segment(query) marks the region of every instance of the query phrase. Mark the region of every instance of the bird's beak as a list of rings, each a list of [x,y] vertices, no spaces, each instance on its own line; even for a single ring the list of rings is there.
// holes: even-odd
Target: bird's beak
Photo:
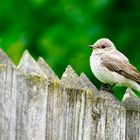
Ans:
[[[94,49],[94,45],[90,45],[87,47]]]

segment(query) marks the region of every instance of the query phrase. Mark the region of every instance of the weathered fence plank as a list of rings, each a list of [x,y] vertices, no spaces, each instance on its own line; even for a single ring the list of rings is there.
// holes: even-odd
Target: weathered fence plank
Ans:
[[[78,77],[79,77],[75,72],[71,66],[69,65],[66,69],[66,70],[63,74],[61,78],[61,80],[62,84],[66,87],[70,87],[71,89],[71,87],[76,88],[77,88],[77,90],[80,85],[79,81],[78,83],[77,80],[78,82]]]
[[[43,72],[35,62],[28,52],[25,52],[22,58],[18,67],[17,82],[17,130],[16,139],[19,140],[45,140],[46,138],[46,119],[47,101],[47,87],[48,83],[47,82],[47,78],[43,77]]]
[[[16,83],[15,85],[16,79],[16,74],[15,70],[14,65],[12,62],[1,49],[0,52],[0,87],[0,139],[3,140],[14,140],[16,135],[15,128],[16,130]]]
[[[127,89],[127,90],[123,99],[123,102],[126,109],[126,139],[124,140],[140,140],[140,100],[134,93],[131,89]]]
[[[46,139],[48,140],[59,139],[63,138],[63,131],[62,131],[64,126],[62,125],[64,124],[63,121],[64,107],[64,103],[63,88],[57,83],[49,83],[48,88],[48,99],[47,106],[46,125],[47,123],[46,130]]]
[[[23,55],[18,66],[17,67],[20,72],[21,70],[21,73],[25,74],[29,75],[27,74],[41,75],[45,76],[43,72],[36,62],[32,57],[27,50],[23,53]]]
[[[0,63],[2,67],[3,65],[2,64],[13,67],[15,66],[11,60],[4,52],[0,47]]]
[[[105,137],[102,139],[109,140],[107,139],[120,140],[125,140],[125,123],[126,113],[125,109],[121,104],[112,94],[112,93],[102,90],[99,92],[99,97],[103,100],[105,101],[101,102],[102,105],[100,106],[104,107],[99,111],[101,111],[101,115],[99,116],[103,116],[106,117],[102,119],[106,119],[103,122],[102,127],[105,126],[104,129],[105,127],[104,134],[105,132]]]
[[[41,58],[39,58],[38,63],[41,69],[47,77],[49,81],[48,80],[48,85],[47,102],[47,106],[46,123],[46,139],[49,140],[56,139],[60,139],[60,140],[64,138],[64,133],[63,135],[64,129],[64,100],[63,87],[62,87],[59,79],[51,69],[45,61]]]
[[[91,89],[93,93],[94,92],[96,94],[98,94],[98,90],[97,89],[93,84],[87,77],[84,73],[81,73],[80,78],[79,76],[79,81],[80,81],[86,86],[83,86],[87,89]]]
[[[64,95],[66,100],[65,101],[65,108],[64,117],[66,121],[64,122],[65,126],[65,134],[64,139],[69,140],[74,139],[81,140],[83,136],[82,132],[83,128],[83,123],[84,117],[83,113],[84,113],[85,99],[84,101],[85,93],[85,92],[81,90],[78,89],[82,87],[82,86],[79,80],[79,77],[75,72],[71,66],[68,66],[62,76],[61,81],[63,85],[64,85],[65,90],[64,91]],[[65,88],[65,87],[69,87],[67,88]]]
[[[43,58],[39,57],[38,60],[37,64],[39,65],[41,69],[48,78],[50,80],[55,80],[59,81],[59,79],[53,71],[45,61]]]
[[[17,68],[1,49],[0,50],[0,123],[0,140],[140,140],[140,113],[139,109],[140,101],[129,89],[126,93],[123,100],[124,105],[120,102],[109,92],[104,90],[98,91],[97,89],[90,81],[83,72],[79,77],[70,65],[67,67],[60,80],[53,71],[43,59],[40,56],[37,63],[27,51],[25,51]]]

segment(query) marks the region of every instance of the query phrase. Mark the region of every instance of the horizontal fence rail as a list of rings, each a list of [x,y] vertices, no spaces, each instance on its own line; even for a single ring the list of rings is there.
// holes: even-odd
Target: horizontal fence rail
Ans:
[[[98,91],[97,89],[90,81],[83,72],[79,77],[70,65],[69,67],[68,65],[60,80],[44,60],[40,56],[37,62],[31,56],[28,51],[25,51],[18,66],[15,66],[8,56],[0,48],[0,140],[140,140],[140,99],[135,95],[131,89],[127,89],[122,101],[123,102],[118,101],[110,92],[103,90]]]

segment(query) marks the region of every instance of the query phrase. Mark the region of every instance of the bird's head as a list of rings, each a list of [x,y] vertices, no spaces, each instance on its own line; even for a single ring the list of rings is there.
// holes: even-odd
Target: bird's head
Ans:
[[[98,54],[106,52],[111,52],[117,49],[115,48],[114,44],[108,39],[106,38],[102,38],[98,40],[92,45],[89,45],[89,47],[93,49],[93,53],[96,54]]]

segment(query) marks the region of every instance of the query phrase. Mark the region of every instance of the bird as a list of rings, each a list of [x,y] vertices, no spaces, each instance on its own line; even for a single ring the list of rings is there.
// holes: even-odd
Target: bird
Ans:
[[[92,52],[90,58],[90,67],[92,72],[97,79],[103,84],[102,88],[104,88],[108,90],[112,90],[113,86],[115,85],[119,86],[123,86],[128,87],[139,92],[140,92],[140,74],[136,67],[135,67],[130,63],[128,58],[122,53],[118,50],[116,48],[112,41],[107,38],[100,38],[102,39],[98,39],[93,45],[89,45],[89,46],[92,50]]]

